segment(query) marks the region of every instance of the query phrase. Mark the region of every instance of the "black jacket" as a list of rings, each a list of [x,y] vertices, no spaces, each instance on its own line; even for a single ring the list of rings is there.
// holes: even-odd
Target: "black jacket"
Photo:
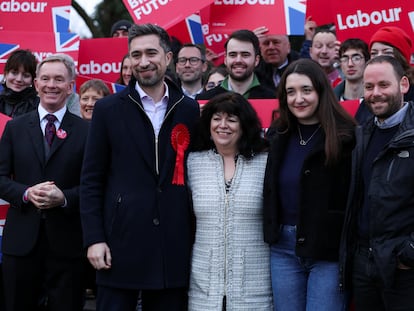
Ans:
[[[395,135],[375,159],[372,165],[372,174],[368,194],[371,201],[369,235],[369,243],[373,251],[374,258],[386,286],[392,285],[394,273],[397,265],[397,256],[404,264],[414,267],[414,249],[410,248],[410,242],[414,244],[414,120],[414,104],[410,102],[407,112]],[[349,288],[350,283],[352,260],[357,240],[357,228],[359,212],[363,201],[361,168],[366,148],[374,129],[375,125],[372,118],[365,126],[357,128],[357,146],[354,151],[353,158],[352,180],[343,233],[341,243],[341,287]]]
[[[334,261],[338,260],[339,245],[346,204],[351,172],[351,155],[354,144],[354,137],[344,138],[343,143],[342,157],[336,165],[329,167],[325,166],[324,135],[316,143],[314,151],[305,159],[302,169],[301,190],[298,194],[300,207],[297,229],[296,256],[309,257],[314,259]],[[277,243],[279,237],[280,217],[279,192],[276,185],[290,133],[280,134],[275,134],[271,139],[271,145],[266,170],[264,186],[264,238],[267,243],[272,244]]]
[[[39,98],[36,91],[33,87],[29,87],[20,92],[16,92],[10,89],[3,83],[0,93],[0,112],[13,118],[15,117],[36,109],[39,103]]]
[[[104,97],[96,103],[90,129],[82,170],[80,198],[84,243],[85,247],[101,242],[106,242],[111,249],[112,259],[112,269],[97,271],[97,284],[112,287],[136,289],[158,289],[188,286],[190,266],[190,254],[192,242],[191,209],[187,187],[173,183],[173,179],[176,163],[184,165],[189,149],[183,147],[183,162],[177,161],[177,153],[173,147],[172,133],[184,133],[180,136],[185,142],[185,131],[178,129],[185,127],[189,133],[188,141],[193,139],[193,129],[199,117],[199,107],[195,101],[183,95],[179,88],[167,80],[169,95],[167,109],[158,137],[154,134],[153,126],[145,111],[139,95],[135,88],[135,81],[134,78],[122,92]]]

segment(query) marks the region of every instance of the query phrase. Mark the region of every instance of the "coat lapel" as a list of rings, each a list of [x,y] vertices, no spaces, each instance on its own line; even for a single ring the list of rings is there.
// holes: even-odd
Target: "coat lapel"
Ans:
[[[44,137],[42,131],[40,127],[40,121],[38,111],[37,113],[37,110],[31,113],[30,119],[28,125],[28,134],[32,143],[34,148],[34,152],[38,158],[40,162],[44,164],[45,160],[44,139]]]
[[[73,132],[73,124],[72,120],[68,115],[68,111],[67,111],[64,116],[62,120],[62,122],[59,128],[56,132],[56,135],[53,140],[50,150],[48,158],[48,160],[52,157],[55,152],[61,148],[61,147],[70,136]],[[58,133],[59,130],[61,134]]]
[[[145,164],[155,172],[156,167],[155,166],[155,134],[151,122],[147,116],[142,106],[142,104],[134,99],[128,98],[120,103],[120,108],[121,114],[117,120],[118,124],[114,121],[114,126],[120,126],[121,128],[118,132],[120,136],[125,135],[131,136],[132,141],[138,146],[138,149]],[[121,129],[125,126],[126,131]]]

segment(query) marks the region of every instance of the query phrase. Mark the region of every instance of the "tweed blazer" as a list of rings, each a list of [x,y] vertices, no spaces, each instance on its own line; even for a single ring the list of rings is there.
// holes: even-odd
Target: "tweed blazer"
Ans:
[[[224,173],[222,157],[212,150],[207,151],[190,153],[187,163],[188,173],[188,184],[191,190],[196,221],[196,233],[193,248],[189,295],[189,310],[222,310],[223,295],[227,298],[227,310],[272,310],[272,297],[270,271],[270,253],[268,245],[264,242],[262,225],[263,221],[262,204],[263,200],[262,193],[267,154],[261,153],[248,160],[242,156],[237,157],[236,170],[229,191],[225,191]]]

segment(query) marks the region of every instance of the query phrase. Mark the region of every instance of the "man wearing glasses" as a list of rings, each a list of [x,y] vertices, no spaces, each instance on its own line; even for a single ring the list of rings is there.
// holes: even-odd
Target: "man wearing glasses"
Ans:
[[[360,106],[355,117],[359,123],[363,123],[371,114],[368,110],[366,106],[362,101],[364,92],[363,81],[363,74],[366,62],[369,58],[369,54],[368,45],[361,39],[352,38],[344,41],[341,45],[339,51],[339,57],[341,69],[345,79],[333,89],[339,101],[360,99]]]
[[[249,30],[239,30],[232,33],[227,40],[225,44],[225,55],[224,62],[228,71],[228,75],[220,85],[210,90],[197,95],[195,99],[208,100],[217,95],[228,91],[232,91],[241,94],[247,99],[265,99],[276,98],[276,91],[261,85],[254,71],[258,65],[260,60],[260,49],[259,40],[255,34]]]
[[[205,51],[197,45],[191,44],[184,44],[178,52],[178,56],[176,62],[176,73],[181,83],[181,87],[184,94],[185,95],[194,99],[197,95],[203,91],[203,80],[202,82],[203,74],[207,71],[208,67],[205,59]]]

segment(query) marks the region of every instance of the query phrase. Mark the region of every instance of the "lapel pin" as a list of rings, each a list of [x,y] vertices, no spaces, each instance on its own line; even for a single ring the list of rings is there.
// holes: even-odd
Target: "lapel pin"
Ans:
[[[57,133],[56,131],[56,136],[60,139],[65,139],[67,135],[67,132],[66,131],[62,129],[58,129]]]

